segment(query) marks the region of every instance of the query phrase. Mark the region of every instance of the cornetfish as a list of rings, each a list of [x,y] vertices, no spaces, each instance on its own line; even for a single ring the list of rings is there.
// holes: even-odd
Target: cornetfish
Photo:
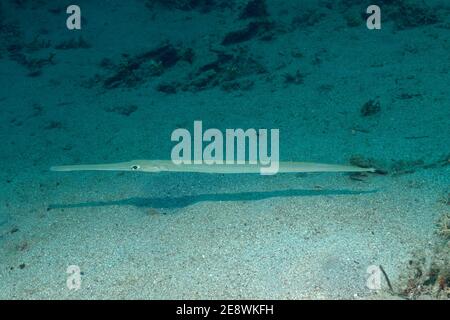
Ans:
[[[104,164],[67,165],[59,166],[54,166],[49,169],[52,171],[66,172],[73,171],[132,171],[156,173],[159,172],[178,172],[232,174],[259,173],[263,173],[266,167],[260,164],[251,164],[247,163],[243,164],[176,164],[169,160],[131,160],[133,161]],[[375,168],[364,168],[355,166],[317,163],[303,162],[278,162],[278,172],[283,173],[321,172],[375,172]]]

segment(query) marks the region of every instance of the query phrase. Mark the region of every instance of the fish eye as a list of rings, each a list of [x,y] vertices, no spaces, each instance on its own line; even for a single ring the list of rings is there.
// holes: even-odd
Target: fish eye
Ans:
[[[141,167],[137,165],[133,165],[131,168],[131,170],[136,171],[134,170],[139,170],[140,168]]]

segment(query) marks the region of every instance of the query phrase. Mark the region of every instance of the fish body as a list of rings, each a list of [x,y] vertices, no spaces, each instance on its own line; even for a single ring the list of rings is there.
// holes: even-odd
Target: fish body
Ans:
[[[222,174],[235,174],[258,173],[263,173],[266,167],[258,163],[254,164],[247,163],[243,164],[229,164],[225,163],[221,164],[183,164],[176,164],[170,160],[131,160],[133,161],[104,164],[71,165],[57,166],[50,167],[51,171],[65,172],[78,171],[133,171],[154,173],[161,172],[184,172],[199,173]],[[375,168],[363,168],[355,166],[306,162],[279,162],[277,172],[282,173],[297,173],[320,172],[375,172]]]

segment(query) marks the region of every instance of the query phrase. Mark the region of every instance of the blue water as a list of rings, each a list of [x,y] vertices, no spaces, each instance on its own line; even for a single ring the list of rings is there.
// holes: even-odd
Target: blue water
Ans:
[[[0,248],[1,299],[142,298],[147,299],[248,298],[298,299],[303,298],[375,298],[391,294],[384,279],[380,291],[366,288],[367,267],[383,265],[393,282],[396,296],[413,299],[424,295],[447,300],[448,288],[436,291],[436,284],[424,277],[414,278],[416,286],[427,283],[420,292],[405,287],[411,277],[407,261],[440,261],[439,274],[446,274],[448,232],[440,222],[449,211],[450,108],[449,99],[450,5],[445,1],[380,1],[381,29],[369,30],[366,25],[368,1],[189,1],[76,1],[81,11],[80,30],[67,28],[67,7],[57,1],[3,1],[0,5],[0,132],[1,141]],[[204,130],[213,128],[225,134],[226,129],[279,129],[280,161],[300,161],[374,167],[377,173],[348,173],[278,174],[274,176],[177,173],[107,172],[50,172],[50,166],[130,161],[134,159],[169,160],[175,143],[170,136],[176,129],[184,128],[193,133],[195,121],[202,121]],[[66,267],[76,264],[84,273],[79,291],[66,287]],[[419,266],[428,274],[428,264]],[[38,279],[33,275],[46,273]]]

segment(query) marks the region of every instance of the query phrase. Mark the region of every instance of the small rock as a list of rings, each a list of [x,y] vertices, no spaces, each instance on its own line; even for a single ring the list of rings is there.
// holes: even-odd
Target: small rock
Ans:
[[[377,114],[381,111],[381,107],[380,102],[373,99],[367,101],[362,107],[360,111],[361,112],[361,116],[365,117],[370,116],[376,115]]]

